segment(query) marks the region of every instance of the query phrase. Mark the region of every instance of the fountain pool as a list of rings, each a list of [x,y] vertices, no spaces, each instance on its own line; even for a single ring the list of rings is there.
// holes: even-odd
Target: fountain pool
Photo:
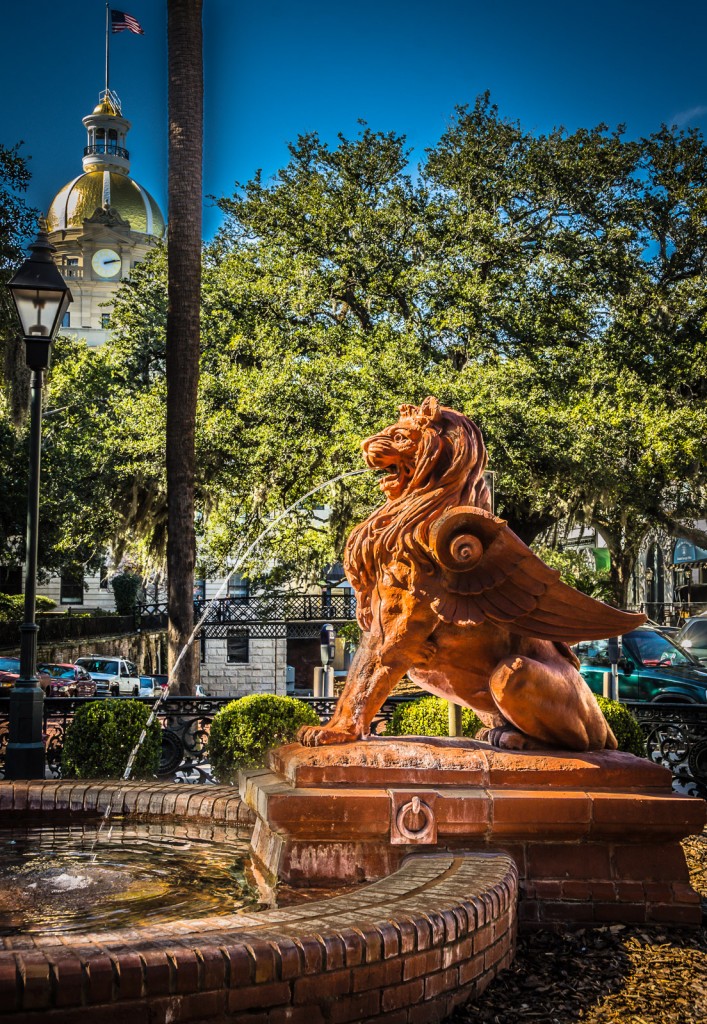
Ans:
[[[390,1020],[394,1007],[424,1012],[426,1021],[439,1020],[482,990],[512,959],[516,921],[517,871],[512,858],[503,854],[469,855],[448,852],[410,857],[386,879],[345,892],[304,889],[296,894],[297,905],[255,910],[254,904],[236,910],[230,888],[222,910],[194,911],[190,908],[134,923],[68,920],[57,928],[40,921],[0,937],[0,1014],[26,1024],[125,1024],[182,1024],[235,1024]],[[106,830],[100,842],[108,844],[93,866],[90,846],[101,816],[108,806],[144,849],[161,833],[174,848],[187,841],[206,880],[213,868],[202,860],[201,837],[210,833],[218,846],[235,831],[245,840],[254,818],[233,787],[68,780],[64,781],[0,782],[0,812],[4,826],[16,831],[15,842],[38,811],[51,829],[69,828],[82,850],[79,866],[47,874],[47,885],[63,886],[63,899],[73,898],[75,878],[95,866],[106,872],[115,834]],[[103,887],[98,903],[112,900],[112,877],[97,876],[92,884]]]
[[[73,933],[89,929],[125,927],[257,908],[259,897],[246,878],[249,836],[228,833],[222,828],[210,825],[116,820],[96,844],[99,820],[48,821],[46,816],[34,816],[4,824],[0,830],[0,936],[45,932]]]

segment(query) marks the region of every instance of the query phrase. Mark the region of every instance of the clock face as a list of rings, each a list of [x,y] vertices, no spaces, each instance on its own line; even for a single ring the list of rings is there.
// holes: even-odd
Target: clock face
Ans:
[[[96,250],[92,258],[92,267],[95,273],[101,277],[106,278],[111,278],[115,277],[120,273],[122,261],[120,257],[114,250],[107,248]]]

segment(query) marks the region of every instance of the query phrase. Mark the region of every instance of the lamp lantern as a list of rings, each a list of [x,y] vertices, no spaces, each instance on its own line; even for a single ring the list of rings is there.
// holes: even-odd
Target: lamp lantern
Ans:
[[[64,315],[72,299],[70,289],[62,277],[53,259],[54,248],[49,241],[46,231],[42,227],[30,248],[30,255],[8,283],[22,329],[26,348],[26,359],[29,369],[44,370],[49,367],[51,356],[51,347]]]

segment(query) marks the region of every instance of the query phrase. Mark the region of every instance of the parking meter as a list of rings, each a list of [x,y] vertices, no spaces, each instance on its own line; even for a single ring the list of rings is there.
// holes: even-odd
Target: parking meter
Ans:
[[[334,660],[336,650],[335,645],[336,635],[336,631],[333,625],[327,623],[323,625],[320,631],[320,645],[322,665],[326,668],[327,665]]]
[[[336,633],[334,626],[328,623],[323,625],[320,631],[320,647],[322,667],[314,670],[314,696],[334,697],[334,672],[333,663],[336,651],[335,641]]]
[[[619,700],[619,687],[618,664],[621,654],[621,637],[612,637],[608,639],[607,646],[608,659],[611,666],[611,687],[610,698],[613,700]]]
[[[607,652],[609,661],[612,665],[617,664],[621,655],[621,641],[619,637],[610,637],[607,642]]]

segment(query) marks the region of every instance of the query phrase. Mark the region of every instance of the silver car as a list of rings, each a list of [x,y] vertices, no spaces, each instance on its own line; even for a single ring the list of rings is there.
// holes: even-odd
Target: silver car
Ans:
[[[696,658],[707,664],[707,613],[687,619],[675,638],[676,642]]]

